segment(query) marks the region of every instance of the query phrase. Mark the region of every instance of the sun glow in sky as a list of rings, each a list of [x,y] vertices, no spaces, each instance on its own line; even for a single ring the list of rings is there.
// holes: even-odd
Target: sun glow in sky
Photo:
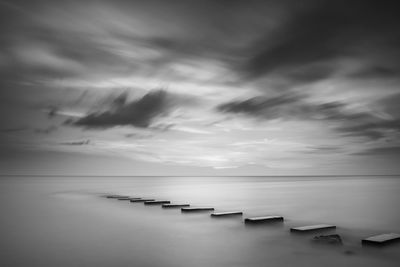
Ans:
[[[399,43],[400,39],[399,20],[391,1],[302,1],[302,6],[290,1],[119,1],[110,1],[5,1],[1,1],[0,102],[0,165],[2,174],[83,174],[144,175],[265,175],[390,174],[399,173],[400,135]]]

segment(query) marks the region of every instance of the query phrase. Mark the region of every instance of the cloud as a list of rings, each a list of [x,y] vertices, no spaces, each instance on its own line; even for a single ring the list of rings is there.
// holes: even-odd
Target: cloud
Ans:
[[[150,92],[141,98],[126,104],[126,98],[118,97],[114,103],[114,107],[110,110],[97,113],[91,113],[81,118],[73,123],[74,125],[89,128],[107,128],[117,126],[128,125],[143,128],[148,128],[156,117],[166,113],[170,107],[170,103],[166,92],[161,90]]]
[[[59,110],[59,108],[55,106],[49,106],[48,108],[44,110],[47,114],[49,118],[52,118],[58,114]]]
[[[330,123],[330,128],[342,136],[347,137],[361,137],[369,140],[376,141],[382,139],[392,142],[398,140],[400,132],[400,109],[398,105],[400,98],[400,94],[395,94],[378,100],[370,104],[370,107],[363,107],[363,110],[351,108],[346,103],[337,101],[323,103],[312,101],[305,95],[287,92],[273,97],[260,96],[251,98],[246,100],[232,101],[218,106],[217,110],[224,113],[242,114],[248,117],[264,120],[270,120],[277,119],[297,121],[318,121]],[[327,151],[327,149],[316,149],[319,151]]]
[[[49,134],[53,132],[58,130],[58,127],[53,125],[50,126],[46,128],[38,128],[34,130],[36,132],[34,133],[45,134]]]
[[[346,114],[342,111],[346,105],[339,102],[332,102],[317,104],[308,102],[306,96],[292,93],[287,93],[273,97],[259,96],[248,99],[229,102],[218,106],[217,110],[227,113],[240,113],[264,119],[342,119],[353,119],[358,118],[362,114]]]
[[[234,101],[223,104],[218,106],[217,109],[222,112],[233,113],[241,113],[254,116],[258,116],[271,119],[281,117],[283,112],[287,114],[284,115],[289,115],[289,113],[293,113],[289,109],[293,107],[299,103],[302,96],[290,94],[281,95],[274,97],[269,98],[262,96],[255,97],[245,100]],[[286,110],[282,110],[283,107]]]
[[[128,133],[123,136],[126,138],[142,139],[148,139],[153,137],[153,135],[149,134],[132,133],[131,133]]]
[[[90,140],[83,140],[81,141],[74,141],[66,142],[62,142],[59,144],[73,146],[77,146],[88,145],[90,142]]]
[[[317,145],[315,146],[311,146],[307,148],[307,150],[300,151],[302,152],[300,153],[313,154],[338,154],[338,153],[340,154],[344,152],[345,150],[342,146],[324,145]]]
[[[397,30],[400,23],[392,1],[352,1],[304,0],[301,5],[285,0],[256,1],[233,1],[228,5],[223,1],[170,1],[151,1],[145,4],[140,1],[98,1],[82,6],[74,2],[50,4],[46,1],[39,1],[34,5],[24,1],[4,5],[2,10],[7,22],[1,26],[4,34],[2,38],[7,66],[4,76],[6,80],[14,79],[39,81],[51,83],[63,81],[65,86],[82,85],[86,81],[94,81],[98,84],[113,80],[114,86],[119,83],[118,77],[127,77],[131,87],[140,78],[168,83],[182,81],[198,82],[200,75],[189,74],[181,69],[193,69],[217,74],[211,79],[200,79],[202,83],[211,80],[213,84],[242,83],[243,76],[250,79],[266,76],[288,83],[305,84],[328,78],[344,69],[339,62],[343,57],[362,61],[360,69],[352,70],[349,76],[353,77],[367,75],[372,71],[376,75],[396,74],[400,68],[397,49],[400,38]],[[204,64],[197,65],[202,60]]]
[[[400,154],[400,146],[395,146],[393,147],[380,147],[372,148],[356,153],[353,154],[356,155],[371,155],[390,156],[394,156],[392,155],[399,156]]]
[[[351,73],[347,76],[358,79],[377,79],[375,78],[387,79],[398,78],[399,70],[395,68],[397,67],[391,66],[367,66],[358,70],[353,73]]]
[[[46,150],[46,143],[61,150],[105,150],[107,155],[120,152],[137,159],[167,164],[218,167],[242,166],[255,163],[271,167],[299,167],[328,158],[327,165],[361,149],[360,144],[366,143],[365,147],[398,146],[400,126],[399,98],[378,99],[398,91],[400,68],[400,18],[397,13],[397,1],[327,0],[235,0],[229,1],[203,0],[91,1],[83,5],[78,1],[17,0],[0,2],[0,47],[1,119],[5,121],[0,132],[5,143],[19,139]],[[49,125],[61,123],[68,117],[70,127],[44,129]],[[82,133],[86,129],[100,129],[84,133],[91,140],[90,146],[83,146]],[[151,88],[168,88],[168,92],[154,91],[147,94]],[[19,125],[27,125],[27,130],[13,130]],[[65,136],[77,141],[65,142]],[[102,140],[110,145],[98,144]],[[40,105],[42,112],[35,113]]]
[[[400,38],[399,32],[400,20],[396,12],[396,1],[390,1],[337,1],[303,1],[301,6],[287,2],[282,3],[283,17],[278,23],[275,30],[267,33],[261,38],[248,47],[249,59],[242,65],[244,73],[251,78],[256,78],[266,75],[273,75],[296,82],[311,82],[326,78],[344,70],[338,64],[340,60],[351,59],[361,61],[372,69],[375,75],[386,75],[394,72],[398,74],[400,70],[400,64],[393,58],[398,58],[399,54],[397,49]]]
[[[388,120],[376,119],[370,122],[362,124],[358,124],[351,126],[346,126],[338,128],[337,130],[348,136],[365,136],[371,139],[378,139],[382,138],[386,136],[385,131],[391,131],[400,132],[400,119],[392,120]]]
[[[286,93],[284,94],[269,98],[262,96],[255,97],[245,100],[237,101],[233,101],[219,105],[216,110],[225,113],[231,113],[242,114],[251,117],[264,120],[271,120],[276,119],[293,120],[327,121],[336,123],[335,130],[339,133],[346,136],[359,136],[371,139],[380,139],[386,135],[382,130],[394,130],[398,131],[400,128],[400,120],[384,119],[370,112],[355,110],[351,110],[347,104],[338,101],[332,102],[320,103],[312,102],[304,95]]]
[[[383,116],[377,117],[371,117],[367,120],[363,120],[353,124],[354,125],[346,125],[337,129],[339,131],[346,135],[353,136],[362,135],[370,137],[372,139],[379,139],[385,137],[389,135],[396,140],[399,136],[395,136],[400,133],[400,109],[398,104],[400,100],[400,92],[384,98],[376,101],[375,105],[379,107],[382,111]]]

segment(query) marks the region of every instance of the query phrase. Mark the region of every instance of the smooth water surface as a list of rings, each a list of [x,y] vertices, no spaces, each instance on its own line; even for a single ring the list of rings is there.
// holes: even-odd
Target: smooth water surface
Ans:
[[[98,266],[178,267],[293,266],[396,266],[400,263],[400,244],[378,249],[361,247],[360,240],[364,237],[386,232],[400,232],[400,216],[397,205],[400,201],[400,177],[171,177],[1,177],[0,182],[0,231],[1,266]],[[285,222],[254,227],[245,226],[240,217],[217,219],[209,217],[209,213],[191,214],[181,213],[179,209],[163,209],[158,206],[146,206],[142,204],[103,198],[103,194],[126,194],[135,197],[147,197],[170,200],[177,203],[189,203],[193,206],[213,206],[218,211],[243,210],[244,216],[281,215],[285,217]],[[336,224],[338,229],[328,232],[341,234],[344,246],[334,246],[315,244],[309,240],[316,234],[294,235],[289,232],[290,227],[321,223]]]

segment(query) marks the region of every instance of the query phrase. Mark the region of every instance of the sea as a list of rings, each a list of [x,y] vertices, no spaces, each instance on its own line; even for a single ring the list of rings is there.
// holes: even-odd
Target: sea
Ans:
[[[321,266],[364,266],[400,266],[400,247],[398,243],[383,247],[367,247],[360,244],[363,238],[384,233],[400,233],[400,176],[350,176],[272,177],[132,177],[1,176],[0,181],[0,266],[9,267],[65,267],[77,266],[116,267],[235,267],[288,266],[304,267]],[[116,194],[167,200],[173,203],[187,203],[193,206],[212,206],[217,211],[243,211],[243,216],[215,219],[210,216],[210,212],[192,213],[182,213],[180,209],[164,209],[160,207],[105,198],[109,194]],[[321,223],[337,225],[336,229],[320,233],[296,234],[290,232],[290,228]],[[244,217],[278,215],[285,217],[284,222],[250,226],[243,223]],[[325,244],[313,241],[314,237],[323,234],[340,234],[343,245]]]

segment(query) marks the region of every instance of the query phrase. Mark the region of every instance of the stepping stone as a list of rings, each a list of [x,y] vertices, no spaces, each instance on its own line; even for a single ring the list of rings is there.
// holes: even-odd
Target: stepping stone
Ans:
[[[169,204],[170,202],[171,201],[163,200],[154,200],[152,201],[145,201],[144,204],[147,205],[156,205]]]
[[[312,225],[308,226],[296,227],[290,229],[291,232],[305,232],[320,231],[330,229],[334,229],[337,227],[333,225],[321,224],[317,224],[319,225]]]
[[[150,201],[154,201],[154,199],[130,199],[130,202],[143,202]]]
[[[370,237],[367,238],[362,240],[362,244],[365,245],[372,245],[379,246],[386,245],[390,243],[393,243],[397,241],[400,241],[400,234],[394,233],[386,233],[388,234],[383,234]]]
[[[255,217],[247,218],[243,221],[246,223],[254,223],[252,224],[260,223],[264,223],[273,222],[282,221],[285,219],[281,216],[271,215],[273,216],[269,216]]]
[[[190,204],[162,204],[162,208],[177,208],[186,207],[190,207]]]
[[[241,217],[243,214],[243,212],[239,211],[232,211],[228,212],[215,212],[210,215],[210,216],[215,217],[223,217],[236,216],[240,215]]]
[[[107,195],[106,198],[115,199],[127,197],[129,196],[115,195]]]
[[[130,197],[129,200],[139,200],[142,198],[136,197]]]
[[[212,211],[215,209],[211,207],[188,207],[186,208],[181,208],[181,211],[184,212],[199,212],[208,211]]]

